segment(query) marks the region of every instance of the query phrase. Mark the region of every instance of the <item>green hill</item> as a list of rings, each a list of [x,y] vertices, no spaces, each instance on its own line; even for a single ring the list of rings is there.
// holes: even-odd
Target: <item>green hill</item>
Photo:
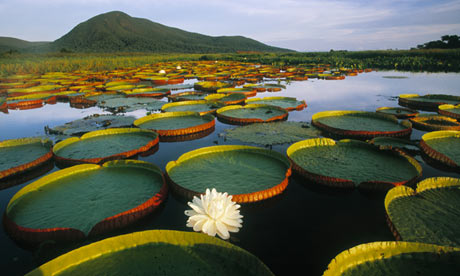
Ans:
[[[0,37],[0,52],[13,51],[19,51],[27,49],[31,49],[37,47],[42,47],[49,44],[51,42],[31,42],[15,38],[9,37]]]
[[[189,53],[217,53],[243,51],[286,52],[290,50],[268,46],[255,40],[240,36],[221,36],[215,37],[189,32],[176,28],[169,27],[146,19],[132,17],[122,12],[116,11],[98,15],[74,27],[70,32],[53,42],[51,46],[56,52],[63,48],[75,52],[166,52]]]

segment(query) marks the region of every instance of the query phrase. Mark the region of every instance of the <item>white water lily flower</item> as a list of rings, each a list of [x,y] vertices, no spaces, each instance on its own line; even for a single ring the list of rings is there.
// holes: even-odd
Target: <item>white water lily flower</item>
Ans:
[[[176,67],[177,70],[180,70],[181,68],[180,64],[179,66]]]
[[[165,70],[161,70],[160,69],[159,74],[165,74],[166,73]]]
[[[193,201],[187,203],[193,210],[186,210],[185,213],[189,217],[187,221],[187,227],[193,227],[193,231],[200,231],[214,237],[216,234],[223,239],[228,239],[230,236],[229,232],[238,232],[242,225],[242,215],[240,215],[239,205],[232,201],[232,196],[225,193],[218,193],[214,187],[212,190],[206,189],[206,193],[199,198],[194,196]]]

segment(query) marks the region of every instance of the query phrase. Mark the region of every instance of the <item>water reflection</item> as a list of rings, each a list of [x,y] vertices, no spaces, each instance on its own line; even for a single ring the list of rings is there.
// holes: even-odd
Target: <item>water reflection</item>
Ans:
[[[239,233],[234,234],[231,241],[249,251],[265,262],[276,275],[287,274],[286,266],[305,274],[318,275],[322,273],[331,259],[343,250],[362,243],[375,241],[394,240],[385,220],[383,201],[384,194],[368,196],[356,191],[344,193],[321,189],[293,176],[283,195],[265,204],[242,207],[244,218],[243,227]],[[287,120],[310,122],[313,114],[327,110],[352,110],[375,111],[379,106],[398,107],[397,96],[404,93],[460,95],[460,74],[442,73],[370,72],[340,80],[322,80],[294,81],[287,84],[287,88],[279,92],[266,92],[258,93],[257,97],[281,96],[292,97],[306,101],[308,107],[301,111],[291,111]],[[81,109],[70,108],[68,103],[58,103],[53,105],[45,104],[42,108],[26,110],[9,110],[8,114],[0,113],[0,140],[24,137],[45,135],[44,126],[53,127],[94,114],[111,114],[96,107]],[[22,275],[42,263],[79,245],[64,247],[49,245],[45,249],[37,251],[27,251],[18,247],[2,230],[0,234],[0,260],[4,275]],[[216,120],[215,131],[195,140],[174,142],[161,142],[158,151],[148,156],[139,156],[140,160],[151,162],[164,169],[168,161],[175,160],[184,153],[202,147],[218,144],[244,144],[237,141],[227,141],[218,136],[224,129],[238,127],[221,123]],[[185,225],[187,219],[183,211],[189,208],[184,201],[170,196],[162,210],[135,226],[111,233],[103,237],[149,229],[168,229],[190,231]],[[419,155],[415,157],[423,166],[423,178],[435,176],[460,176],[456,173],[441,171],[426,164]],[[0,205],[3,211],[11,198],[18,190],[33,180],[0,191]],[[425,132],[413,129],[410,140],[419,140]],[[146,109],[125,113],[139,118],[146,115]],[[289,145],[276,145],[271,148],[284,154]],[[408,78],[384,78],[384,76],[399,76]],[[183,91],[172,91],[173,95]],[[51,171],[57,171],[55,166]]]

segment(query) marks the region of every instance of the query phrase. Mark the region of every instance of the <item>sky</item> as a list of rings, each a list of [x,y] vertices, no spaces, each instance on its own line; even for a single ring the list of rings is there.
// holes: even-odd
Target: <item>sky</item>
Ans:
[[[240,35],[274,46],[292,49],[297,51],[362,50],[393,49],[408,49],[432,40],[438,40],[442,36],[448,34],[460,34],[460,0],[284,0],[79,0],[0,0],[0,36],[7,36],[32,41],[54,41],[68,32],[79,23],[99,14],[116,10],[124,12],[131,16],[145,18],[161,24],[211,36]]]

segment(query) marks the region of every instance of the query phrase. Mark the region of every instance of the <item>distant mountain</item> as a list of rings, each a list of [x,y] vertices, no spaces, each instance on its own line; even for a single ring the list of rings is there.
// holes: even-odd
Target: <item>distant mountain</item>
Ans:
[[[0,52],[4,52],[12,50],[13,51],[17,51],[34,48],[37,47],[41,47],[50,44],[50,42],[31,42],[15,38],[9,37],[0,37]]]
[[[241,36],[220,36],[214,37],[196,33],[189,32],[176,28],[170,27],[141,18],[132,17],[122,12],[114,11],[95,16],[86,21],[79,24],[68,33],[50,44],[34,48],[34,52],[40,49],[43,51],[65,51],[64,50],[75,52],[159,52],[192,53],[219,53],[243,51],[278,52],[289,52],[293,50],[274,47],[262,43],[252,39]],[[0,40],[0,48],[3,44]]]

